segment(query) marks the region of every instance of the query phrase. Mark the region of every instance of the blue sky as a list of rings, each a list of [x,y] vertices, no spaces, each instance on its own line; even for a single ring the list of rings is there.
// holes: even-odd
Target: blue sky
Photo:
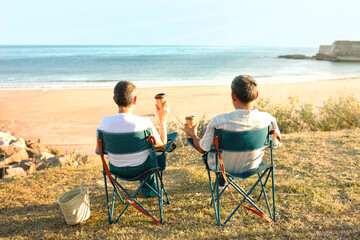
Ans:
[[[335,40],[360,40],[360,33],[359,29],[360,21],[360,0],[304,0],[300,1],[260,0],[224,0],[220,1],[186,0],[160,0],[156,1],[146,0],[129,1],[113,0],[94,1],[88,0],[0,0],[0,44],[118,44],[141,45],[227,45],[250,46],[295,46],[316,47],[321,44],[330,44]]]

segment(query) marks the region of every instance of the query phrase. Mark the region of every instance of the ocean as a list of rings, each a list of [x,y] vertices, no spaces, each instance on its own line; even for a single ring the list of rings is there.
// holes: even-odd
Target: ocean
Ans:
[[[276,58],[280,55],[293,54],[302,54],[311,56],[316,54],[318,48],[272,47],[242,47],[214,46],[124,46],[120,45],[112,46],[70,46],[0,46],[0,88],[5,89],[22,88],[84,88],[113,87],[119,80],[130,80],[140,87],[159,86],[198,85],[209,85],[228,84],[236,76],[240,74],[247,74],[255,77],[260,84],[267,83],[275,83],[299,81],[310,81],[336,78],[360,76],[360,63],[345,63],[310,60],[297,60]]]

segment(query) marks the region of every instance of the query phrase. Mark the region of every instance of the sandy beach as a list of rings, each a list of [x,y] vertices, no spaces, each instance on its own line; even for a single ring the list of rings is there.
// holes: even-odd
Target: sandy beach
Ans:
[[[113,115],[117,113],[117,109],[112,99],[112,89],[57,89],[55,90],[0,90],[0,130],[13,132],[15,136],[35,140],[40,139],[43,144],[51,145],[65,150],[77,148],[84,154],[93,154],[95,144],[95,131],[103,116]],[[232,111],[233,107],[230,98],[230,86],[203,86],[193,87],[181,86],[183,87],[166,87],[138,88],[138,104],[135,114],[144,115],[155,113],[154,106],[154,96],[160,92],[166,93],[171,106],[170,121],[178,119],[182,120],[187,115],[205,116],[209,119],[218,114]],[[259,93],[261,98],[270,98],[273,103],[285,103],[290,96],[297,96],[302,103],[306,102],[316,105],[320,105],[331,97],[337,97],[352,94],[360,100],[360,78],[328,80],[311,82],[268,84],[259,85]],[[151,117],[154,122],[158,119]]]

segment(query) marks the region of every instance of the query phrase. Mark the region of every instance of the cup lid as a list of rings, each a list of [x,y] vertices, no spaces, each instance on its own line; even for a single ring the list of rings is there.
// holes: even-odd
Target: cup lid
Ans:
[[[156,99],[161,99],[165,97],[166,97],[165,93],[160,93],[156,95],[155,98]]]

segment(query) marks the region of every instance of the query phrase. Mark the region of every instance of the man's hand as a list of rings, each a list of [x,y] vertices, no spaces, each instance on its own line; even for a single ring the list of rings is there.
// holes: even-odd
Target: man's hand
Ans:
[[[162,105],[160,109],[155,103],[156,112],[158,116],[160,122],[166,122],[167,117],[170,111],[170,103],[169,105],[167,99]]]
[[[197,123],[192,127],[191,127],[187,124],[184,125],[184,129],[187,135],[193,139],[193,143],[195,147],[195,148],[202,154],[206,152],[200,147],[200,139],[197,135],[197,129],[198,123]]]
[[[184,125],[184,128],[185,132],[189,137],[193,138],[197,137],[197,129],[198,123],[197,123],[193,126],[192,127],[187,124]]]

